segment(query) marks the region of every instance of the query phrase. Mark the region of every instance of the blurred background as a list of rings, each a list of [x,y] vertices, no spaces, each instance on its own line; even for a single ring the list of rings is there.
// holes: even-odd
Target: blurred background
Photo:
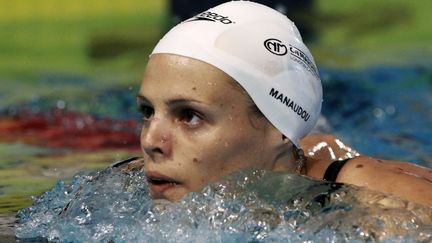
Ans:
[[[0,215],[10,215],[31,202],[30,195],[37,195],[53,186],[56,180],[69,178],[79,170],[101,168],[115,161],[139,154],[139,118],[135,106],[135,99],[143,71],[153,46],[171,26],[223,1],[183,0],[132,0],[116,1],[94,0],[28,0],[4,1],[0,5]],[[323,81],[325,95],[323,113],[326,118],[321,126],[325,131],[335,133],[361,152],[386,158],[409,160],[432,168],[431,144],[432,98],[432,44],[431,17],[432,1],[424,0],[411,1],[397,0],[323,0],[283,1],[258,1],[268,5],[287,15],[297,24],[319,67]]]

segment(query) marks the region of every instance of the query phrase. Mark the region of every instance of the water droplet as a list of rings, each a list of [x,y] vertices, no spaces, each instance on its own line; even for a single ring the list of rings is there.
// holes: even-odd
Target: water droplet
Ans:
[[[56,107],[59,109],[64,109],[66,105],[66,102],[62,100],[58,100],[56,104]]]
[[[383,118],[384,114],[384,111],[380,108],[374,108],[372,112],[374,116],[378,119]]]

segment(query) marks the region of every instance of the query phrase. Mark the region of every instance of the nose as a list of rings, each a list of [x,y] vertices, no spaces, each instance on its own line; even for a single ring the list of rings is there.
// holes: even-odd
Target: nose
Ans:
[[[142,127],[141,136],[141,145],[143,152],[147,154],[152,161],[156,162],[165,158],[170,158],[172,154],[172,136],[168,120],[154,117],[147,123],[150,123]]]

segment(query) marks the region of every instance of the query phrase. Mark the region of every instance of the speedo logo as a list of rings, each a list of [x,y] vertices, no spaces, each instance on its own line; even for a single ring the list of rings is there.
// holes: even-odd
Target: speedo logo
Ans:
[[[223,16],[211,11],[206,11],[186,21],[186,22],[197,21],[203,21],[220,22],[224,24],[231,24],[236,23],[231,20],[230,20],[228,16]]]

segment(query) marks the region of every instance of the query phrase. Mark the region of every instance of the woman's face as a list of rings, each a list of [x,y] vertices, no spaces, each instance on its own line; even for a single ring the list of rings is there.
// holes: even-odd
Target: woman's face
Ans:
[[[144,166],[153,194],[155,198],[165,198],[173,201],[181,198],[189,191],[200,191],[207,183],[212,182],[225,175],[243,168],[256,168],[272,170],[276,159],[275,142],[281,140],[281,134],[265,119],[251,113],[250,105],[246,96],[241,90],[233,85],[234,80],[218,69],[201,61],[175,55],[165,54],[158,54],[152,56],[147,66],[139,93],[138,103],[143,115],[143,123],[141,137],[141,144],[145,160]]]

